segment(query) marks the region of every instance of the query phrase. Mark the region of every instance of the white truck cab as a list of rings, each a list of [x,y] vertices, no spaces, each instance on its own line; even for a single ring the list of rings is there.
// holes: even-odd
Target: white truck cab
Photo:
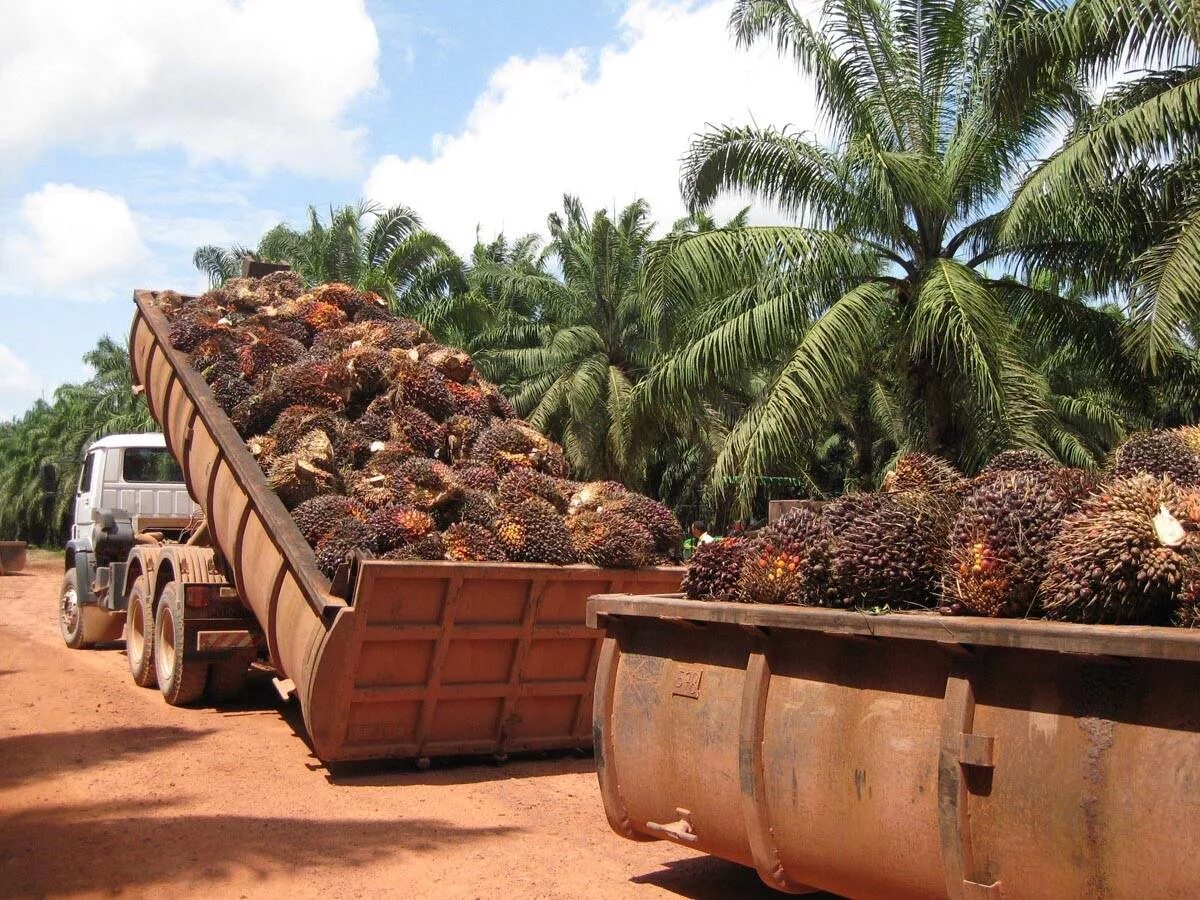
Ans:
[[[83,540],[90,536],[94,525],[93,512],[99,510],[123,510],[131,516],[135,532],[183,529],[193,518],[200,519],[200,510],[188,494],[179,465],[168,451],[163,434],[122,434],[109,436],[96,441],[89,447],[81,472],[75,500],[71,534],[72,540]]]
[[[180,467],[169,452],[162,434],[119,434],[96,440],[88,449],[76,489],[70,536],[66,546],[65,573],[59,603],[60,628],[69,647],[78,648],[121,638],[126,616],[125,599],[122,593],[127,553],[140,540],[177,540],[196,530],[203,521],[202,513],[188,493]],[[44,487],[51,489],[56,478],[51,472]]]

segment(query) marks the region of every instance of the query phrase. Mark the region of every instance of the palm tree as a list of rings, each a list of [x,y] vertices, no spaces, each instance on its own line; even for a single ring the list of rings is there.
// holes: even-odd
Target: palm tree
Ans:
[[[272,228],[262,238],[251,256],[267,261],[288,263],[309,284],[339,281],[383,295],[398,313],[419,317],[426,306],[443,300],[448,294],[464,289],[462,264],[441,238],[424,228],[415,211],[403,206],[386,208],[366,202],[330,209],[328,223],[324,222],[315,207],[309,207],[307,228],[299,231],[284,222]],[[245,248],[198,247],[193,262],[216,284],[238,273]]]
[[[0,535],[13,535],[38,543],[59,538],[69,512],[84,452],[91,442],[107,434],[152,431],[155,426],[142,397],[134,393],[127,348],[105,336],[83,357],[94,373],[85,383],[64,385],[55,392],[52,404],[40,400],[20,418],[0,426]],[[44,465],[52,465],[60,475],[57,493],[49,499],[42,496],[40,473]]]
[[[656,256],[651,294],[660,316],[689,322],[672,356],[648,379],[644,400],[655,405],[764,377],[761,395],[731,432],[715,463],[714,480],[737,483],[743,505],[752,496],[757,479],[785,462],[818,457],[838,430],[853,444],[854,469],[869,477],[896,451],[918,449],[945,455],[970,469],[1004,446],[1036,446],[1087,464],[1096,458],[1055,407],[1052,388],[1028,352],[1034,340],[1070,349],[1079,360],[1132,388],[1135,379],[1122,368],[1117,323],[1075,299],[1017,278],[1042,247],[998,242],[1007,193],[1023,162],[1068,116],[1085,107],[1084,86],[1069,66],[1047,63],[1035,86],[1015,86],[1011,38],[1015,5],[1004,0],[826,0],[819,30],[788,0],[738,0],[730,26],[741,46],[768,39],[811,77],[834,143],[829,147],[802,133],[760,126],[715,128],[695,140],[685,159],[681,188],[692,209],[702,210],[728,190],[753,195],[798,218],[795,226],[750,227],[674,237]]]
[[[1087,266],[1094,289],[1126,297],[1131,320],[1127,344],[1149,373],[1180,364],[1170,357],[1192,352],[1200,335],[1200,7],[1190,0],[1081,0],[1027,26],[1028,71],[1035,72],[1044,58],[1066,58],[1092,78],[1108,78],[1124,67],[1136,66],[1144,72],[1107,90],[1101,102],[1077,118],[1064,144],[1030,174],[1014,195],[1002,236],[1017,241],[1031,237],[1049,241],[1060,266]]]
[[[648,205],[639,199],[614,217],[601,209],[589,218],[577,197],[565,196],[562,212],[548,217],[550,240],[547,250],[561,277],[545,269],[545,259],[526,252],[518,265],[477,261],[473,275],[479,291],[523,312],[507,331],[505,348],[481,353],[482,364],[509,386],[516,407],[535,426],[560,440],[578,476],[641,483],[645,460],[631,406],[633,390],[657,359],[659,326],[648,313],[644,262],[652,241]]]

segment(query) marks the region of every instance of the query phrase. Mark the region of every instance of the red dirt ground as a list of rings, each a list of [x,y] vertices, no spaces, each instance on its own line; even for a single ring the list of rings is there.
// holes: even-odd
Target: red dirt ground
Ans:
[[[513,761],[505,765],[437,765],[423,773],[405,764],[374,764],[330,772],[313,757],[301,736],[298,708],[282,704],[265,678],[253,685],[246,702],[218,709],[180,709],[167,706],[156,691],[138,689],[129,677],[124,650],[70,651],[58,634],[55,606],[62,565],[60,555],[31,553],[29,571],[0,581],[0,896],[155,894],[166,888],[172,896],[326,898],[375,896],[568,898],[583,897],[782,897],[762,886],[754,872],[665,843],[635,843],[619,839],[607,826],[590,757],[571,756]]]

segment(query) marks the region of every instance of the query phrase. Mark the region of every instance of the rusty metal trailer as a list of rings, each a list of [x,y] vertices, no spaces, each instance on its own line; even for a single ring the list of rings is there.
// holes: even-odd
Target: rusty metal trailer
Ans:
[[[594,726],[600,787],[610,825],[632,840],[668,840],[755,868],[767,884],[790,893],[819,888],[850,897],[1200,897],[1200,855],[1195,853],[1200,803],[1200,631],[894,614],[871,616],[853,611],[686,601],[676,597],[598,596],[589,603],[589,622],[606,630],[597,681]]]
[[[158,681],[171,701],[227,692],[245,672],[250,645],[263,644],[285,690],[295,690],[315,755],[326,761],[589,747],[592,692],[601,636],[584,626],[587,596],[600,592],[677,590],[683,573],[679,568],[623,570],[519,564],[361,562],[353,582],[337,593],[317,567],[315,557],[234,428],[186,356],[170,347],[168,324],[148,291],[138,291],[129,347],[135,378],[184,473],[189,491],[205,513],[204,543],[134,548],[121,575],[129,600],[129,622],[155,622],[182,671],[164,665],[164,646],[157,646]],[[142,643],[127,639],[135,675]]]

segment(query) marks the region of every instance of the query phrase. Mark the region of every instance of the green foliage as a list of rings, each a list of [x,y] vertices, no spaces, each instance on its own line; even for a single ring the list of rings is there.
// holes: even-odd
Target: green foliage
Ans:
[[[1045,30],[1061,24],[1061,8],[964,0],[826,1],[819,30],[788,0],[738,0],[730,27],[741,45],[769,41],[814,81],[818,103],[835,135],[829,147],[804,134],[758,126],[713,128],[695,140],[683,164],[682,189],[693,209],[701,211],[729,192],[754,195],[795,218],[796,225],[669,237],[657,257],[663,276],[651,279],[652,302],[671,307],[691,299],[674,312],[691,323],[646,381],[641,397],[648,409],[695,396],[718,396],[756,372],[765,386],[731,430],[713,464],[715,487],[734,485],[744,508],[762,478],[799,465],[820,485],[832,450],[847,462],[833,490],[873,480],[898,452],[918,450],[941,455],[972,471],[1001,448],[1028,447],[1052,453],[1074,465],[1097,465],[1147,392],[1123,351],[1124,321],[1098,312],[1080,292],[1062,292],[1043,272],[1073,255],[1077,261],[1102,256],[1100,245],[1061,247],[1062,239],[1039,228],[1011,229],[1006,204],[1031,155],[1066,123],[1090,110],[1084,72],[1062,52],[1045,51]],[[1137,126],[1146,142],[1156,130],[1189,126],[1192,113]]]
[[[106,336],[83,359],[95,372],[85,383],[64,385],[55,392],[53,402],[38,401],[22,416],[10,422],[0,423],[0,536],[38,543],[57,543],[63,541],[84,454],[90,442],[108,434],[150,432],[156,429],[142,398],[134,393],[127,349]],[[43,466],[52,465],[58,476],[58,490],[53,496],[42,496],[40,473]]]

